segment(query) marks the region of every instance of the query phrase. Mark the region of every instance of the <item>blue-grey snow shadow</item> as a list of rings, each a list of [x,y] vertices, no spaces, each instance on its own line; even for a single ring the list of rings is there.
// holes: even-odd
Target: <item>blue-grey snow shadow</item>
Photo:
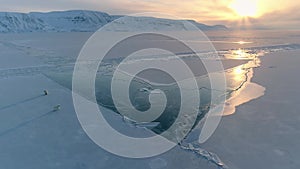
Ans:
[[[21,104],[32,101],[44,96],[44,95],[41,94],[41,95],[36,96],[31,98],[25,99],[21,101],[15,103],[2,107],[0,107],[0,111],[3,110],[16,106],[20,104]]]
[[[51,114],[52,113],[56,112],[56,110],[51,110],[53,111],[50,111],[46,113],[40,115],[32,118],[28,120],[24,121],[21,123],[15,126],[4,131],[0,133],[0,137],[5,136],[5,135],[15,131],[35,121],[43,118]]]

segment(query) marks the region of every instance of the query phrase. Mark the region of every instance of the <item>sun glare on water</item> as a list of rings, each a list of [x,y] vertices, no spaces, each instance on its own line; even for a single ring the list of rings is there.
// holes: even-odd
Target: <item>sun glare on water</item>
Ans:
[[[257,5],[257,1],[255,0],[233,0],[231,4],[229,6],[235,13],[241,17],[256,17],[257,15],[258,9]]]

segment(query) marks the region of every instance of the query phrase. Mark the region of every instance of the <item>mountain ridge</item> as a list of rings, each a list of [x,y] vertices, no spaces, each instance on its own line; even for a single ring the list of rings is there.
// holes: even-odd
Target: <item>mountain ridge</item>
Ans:
[[[71,10],[67,11],[38,12],[21,13],[15,12],[0,12],[0,33],[10,33],[43,32],[92,32],[96,31],[100,28],[109,23],[123,16],[120,15],[110,15],[106,13],[98,11],[78,10]],[[139,29],[151,29],[174,30],[179,30],[186,29],[181,20],[175,20],[159,18],[149,17],[142,17],[147,19],[142,20],[141,17],[129,17],[134,23],[139,23],[140,26],[138,28],[133,24],[134,30]],[[211,26],[200,23],[193,20],[183,20],[185,21],[189,21],[193,24],[200,29],[205,31],[210,30],[224,30],[229,29],[223,25],[219,25]],[[120,22],[120,28],[122,25]],[[142,24],[145,27],[141,27]]]

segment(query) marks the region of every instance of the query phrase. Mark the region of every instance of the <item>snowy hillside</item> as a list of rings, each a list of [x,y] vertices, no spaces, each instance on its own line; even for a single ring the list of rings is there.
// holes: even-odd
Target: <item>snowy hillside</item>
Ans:
[[[40,13],[29,13],[30,17],[37,18],[45,23],[50,25],[55,28],[56,31],[69,32],[87,32],[94,31],[98,29],[104,25],[112,21],[112,17],[109,15],[105,13],[92,11],[64,11],[60,12]]]
[[[43,13],[36,12],[28,13],[22,13],[0,12],[0,32],[6,32],[4,33],[15,32],[90,32],[95,31],[106,24],[120,17],[121,16],[116,16],[110,15],[106,13],[94,11],[75,10],[71,11],[66,11]],[[186,29],[184,25],[181,21],[165,19],[152,18],[150,17],[144,18],[131,17],[132,21],[136,24],[131,26],[133,30],[145,29],[158,30],[184,30]],[[210,26],[192,21],[190,21],[202,30],[219,30],[228,29],[222,25]],[[118,29],[122,28],[122,23],[118,23]]]
[[[16,13],[8,13],[4,12],[6,13],[0,13],[0,32],[30,32],[34,31],[36,32],[45,31],[49,31],[54,29],[46,23],[44,21],[29,15],[30,14]]]

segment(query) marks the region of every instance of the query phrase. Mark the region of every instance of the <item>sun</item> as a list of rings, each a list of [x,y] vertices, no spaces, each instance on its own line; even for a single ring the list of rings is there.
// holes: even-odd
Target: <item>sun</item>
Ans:
[[[235,13],[241,17],[256,17],[257,15],[258,10],[257,1],[255,0],[233,0],[233,1],[229,6]]]

